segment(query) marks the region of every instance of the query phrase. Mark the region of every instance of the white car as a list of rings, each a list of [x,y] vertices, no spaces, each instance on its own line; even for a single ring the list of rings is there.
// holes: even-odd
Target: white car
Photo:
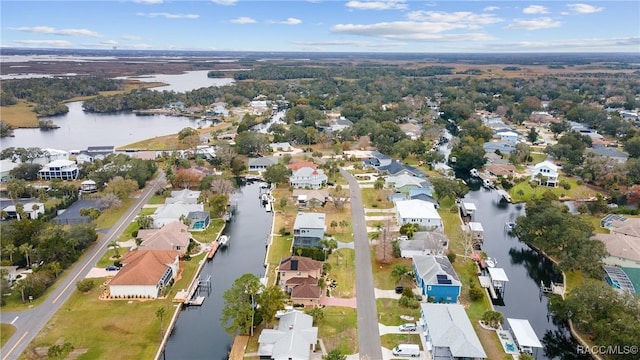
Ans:
[[[413,332],[417,330],[416,324],[412,323],[406,323],[399,326],[399,331],[404,332]]]

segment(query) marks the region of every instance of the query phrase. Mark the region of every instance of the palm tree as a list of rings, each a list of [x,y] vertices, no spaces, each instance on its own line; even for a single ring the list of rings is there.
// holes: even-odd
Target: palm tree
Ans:
[[[160,319],[160,331],[161,339],[163,336],[163,318],[166,312],[166,308],[164,307],[160,307],[156,309],[155,313],[156,317]]]
[[[403,264],[397,264],[393,266],[393,267],[391,275],[398,283],[405,277],[409,275],[411,270],[407,265]]]
[[[25,243],[19,246],[19,252],[24,254],[27,264],[27,268],[31,267],[30,266],[30,254],[33,250],[33,246],[31,244]]]
[[[120,257],[119,250],[120,246],[118,242],[115,240],[111,241],[108,246],[114,250],[114,258],[119,259]]]
[[[3,249],[3,251],[9,255],[10,261],[13,266],[13,255],[18,249],[14,244],[10,243],[11,244],[7,244]]]
[[[339,225],[341,229],[342,233],[344,233],[344,228],[348,227],[349,226],[349,222],[346,220],[340,220],[339,223]]]
[[[332,220],[330,224],[330,226],[333,230],[334,229],[338,227],[338,222],[336,220]]]
[[[323,309],[318,307],[315,307],[307,311],[308,315],[312,316],[314,325],[317,325],[319,321],[323,319],[325,315]]]

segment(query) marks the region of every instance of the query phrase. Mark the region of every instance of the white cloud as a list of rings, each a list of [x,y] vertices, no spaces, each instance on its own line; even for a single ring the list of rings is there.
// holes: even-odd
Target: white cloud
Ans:
[[[21,45],[28,47],[71,47],[72,43],[68,41],[64,40],[16,40],[15,43]]]
[[[528,14],[546,14],[549,12],[547,8],[543,6],[537,5],[531,5],[523,9],[523,13]]]
[[[142,39],[140,36],[132,35],[123,35],[121,38],[125,40],[132,41],[138,41]]]
[[[211,2],[216,4],[224,6],[228,6],[235,5],[237,2],[237,0],[211,0]]]
[[[241,17],[237,18],[230,20],[231,23],[238,24],[247,24],[256,23],[256,20],[252,18],[248,17]]]
[[[375,48],[393,48],[403,46],[407,45],[406,44],[395,42],[382,43],[369,41],[338,40],[334,40],[332,41],[292,41],[291,43],[295,45],[317,47],[352,47]]]
[[[562,52],[571,51],[617,51],[632,50],[640,45],[640,37],[625,37],[623,38],[600,38],[578,39],[570,39],[539,41],[525,41],[513,43],[491,44],[491,49],[498,50],[503,49],[506,51],[558,51]]]
[[[196,19],[200,17],[199,15],[195,14],[184,14],[172,13],[161,12],[157,13],[137,13],[138,16],[151,17],[151,18],[158,17],[163,17],[167,19]]]
[[[488,12],[495,11],[500,9],[500,7],[496,6],[488,6],[484,8],[483,11]]]
[[[283,21],[273,22],[273,23],[289,25],[297,25],[302,23],[303,22],[299,19],[290,17]]]
[[[164,2],[164,0],[134,0],[133,2],[137,3],[152,4],[160,4]]]
[[[567,16],[571,14],[568,12],[560,12],[560,15],[565,16]]]
[[[452,25],[458,28],[478,29],[485,25],[489,25],[501,22],[504,20],[492,14],[477,14],[470,12],[455,12],[425,11],[414,11],[407,14],[408,19],[413,21],[428,22],[436,24],[447,24]]]
[[[596,7],[592,5],[577,3],[575,4],[568,4],[567,7],[568,7],[572,10],[577,13],[584,14],[594,13],[602,11],[605,8],[601,7]]]
[[[436,23],[409,21],[400,21],[398,22],[385,22],[366,25],[346,24],[339,24],[332,27],[331,32],[374,37],[377,37],[392,40],[434,41],[473,41],[490,40],[494,38],[490,35],[482,32],[470,33],[460,33],[442,34],[442,32],[455,29],[464,28],[464,25],[458,25],[451,23]]]
[[[521,19],[517,19],[506,27],[507,29],[528,30],[532,30],[545,29],[559,27],[562,25],[562,22],[551,19],[552,18],[544,17],[546,18],[528,19],[530,20]]]
[[[99,43],[100,45],[105,46],[117,46],[118,44],[118,42],[114,40],[107,40]]]
[[[408,8],[404,0],[381,0],[367,1],[351,0],[346,3],[346,6],[353,9],[364,10],[400,10]]]
[[[10,30],[25,32],[30,32],[34,33],[47,34],[69,36],[76,36],[97,37],[101,37],[101,35],[97,33],[87,29],[56,29],[52,27],[44,26],[37,26],[33,27],[24,27],[10,28]]]

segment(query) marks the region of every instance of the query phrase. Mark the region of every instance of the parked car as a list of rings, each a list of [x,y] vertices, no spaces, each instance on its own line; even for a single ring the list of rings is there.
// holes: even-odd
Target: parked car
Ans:
[[[399,326],[399,331],[404,332],[412,332],[417,330],[417,327],[415,323],[406,323]]]
[[[106,270],[109,271],[116,271],[120,269],[120,267],[113,265],[106,267]]]
[[[395,293],[398,294],[402,294],[402,293],[404,289],[404,287],[400,285],[395,287]]]

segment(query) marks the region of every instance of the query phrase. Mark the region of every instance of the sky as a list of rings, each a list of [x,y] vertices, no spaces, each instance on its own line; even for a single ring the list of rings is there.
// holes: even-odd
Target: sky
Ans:
[[[632,52],[640,54],[640,1],[561,1],[557,0],[535,1],[488,1],[360,0],[341,1],[337,0],[195,0],[64,0],[44,1],[22,0],[0,0],[0,43],[1,47],[166,50],[305,52],[489,53],[502,52]]]

